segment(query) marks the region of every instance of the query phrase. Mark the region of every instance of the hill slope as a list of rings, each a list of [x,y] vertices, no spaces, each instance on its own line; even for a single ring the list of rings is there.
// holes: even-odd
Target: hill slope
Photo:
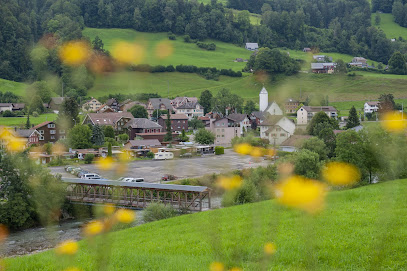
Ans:
[[[379,25],[380,26],[376,26],[375,21],[375,13],[373,13],[371,18],[372,24],[373,25],[383,30],[387,37],[387,38],[391,39],[393,38],[397,39],[401,37],[406,40],[407,40],[407,28],[401,26],[394,22],[394,18],[392,14],[386,14],[384,13],[380,14],[381,21]]]
[[[24,96],[25,94],[26,84],[12,81],[7,80],[3,79],[0,78],[0,92],[4,92],[3,93],[8,91],[20,96]]]
[[[329,193],[325,211],[314,217],[309,217],[297,211],[288,210],[277,205],[272,201],[268,201],[183,216],[144,225],[110,234],[104,245],[112,244],[110,264],[107,270],[207,270],[212,261],[224,261],[228,267],[238,266],[246,270],[363,270],[372,269],[405,270],[407,266],[405,259],[407,231],[406,223],[407,205],[405,198],[407,191],[407,180],[398,180],[345,191]],[[55,257],[53,250],[35,255],[16,258],[6,260],[7,270],[57,270],[61,263],[61,259]],[[95,260],[94,247],[90,251],[88,243],[83,241],[80,245],[80,251],[74,263],[83,270],[95,270]],[[272,241],[277,245],[277,252],[270,262],[262,259],[264,243]]]

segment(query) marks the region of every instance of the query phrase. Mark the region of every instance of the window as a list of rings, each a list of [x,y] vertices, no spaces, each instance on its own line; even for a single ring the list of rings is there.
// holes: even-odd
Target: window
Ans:
[[[50,130],[50,134],[56,134],[56,130]]]
[[[40,130],[38,131],[40,134],[44,134],[44,130]]]
[[[51,136],[51,139],[55,139],[55,136]]]
[[[223,138],[226,136],[222,135]]]
[[[222,129],[222,132],[225,132],[225,129]]]
[[[65,130],[59,130],[60,135],[61,134],[65,134]]]
[[[283,133],[280,134],[281,137],[285,137],[285,134]]]
[[[44,136],[39,136],[39,140],[44,140]]]
[[[55,128],[55,124],[48,124],[48,128]]]
[[[60,136],[60,139],[66,139],[66,136]]]

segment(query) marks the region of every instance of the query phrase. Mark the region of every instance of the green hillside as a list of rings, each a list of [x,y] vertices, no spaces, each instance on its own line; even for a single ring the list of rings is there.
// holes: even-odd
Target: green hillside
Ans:
[[[22,117],[0,117],[0,126],[4,125],[5,126],[9,126],[24,127],[24,124],[25,126],[27,120],[26,116]],[[51,113],[45,113],[47,114],[43,114],[36,117],[30,116],[30,122],[32,125],[36,125],[42,123],[46,121],[53,121],[57,119],[57,114]]]
[[[114,45],[117,41],[137,41],[145,45],[146,50],[146,54],[143,61],[144,64],[157,65],[177,65],[181,64],[188,65],[193,65],[201,67],[215,67],[223,69],[227,69],[231,68],[234,70],[239,71],[243,69],[246,63],[242,62],[233,62],[237,58],[248,59],[252,53],[244,48],[228,43],[210,40],[204,42],[214,42],[216,45],[216,51],[208,51],[200,48],[194,43],[185,43],[182,36],[178,36],[176,41],[169,41],[167,33],[149,33],[139,32],[129,29],[106,29],[86,28],[83,32],[84,35],[92,40],[97,36],[101,38],[107,50],[111,50]],[[162,41],[167,41],[174,47],[174,54],[163,60],[157,59],[155,52],[156,45]]]
[[[375,12],[371,17],[372,25],[373,25],[383,30],[387,37],[387,38],[391,39],[393,38],[397,39],[401,37],[406,40],[407,40],[407,28],[405,28],[401,26],[394,22],[394,18],[392,14],[387,14],[383,13],[379,15],[381,19],[380,25],[377,26],[375,23]]]
[[[407,202],[404,197],[407,192],[407,180],[399,180],[343,191],[328,193],[326,208],[321,214],[311,217],[300,212],[280,207],[273,200],[193,214],[147,224],[110,234],[104,241],[104,251],[110,251],[110,262],[106,270],[209,270],[208,266],[215,261],[224,262],[228,268],[239,267],[245,270],[406,270],[407,236]],[[35,255],[6,259],[7,270],[60,270],[61,259],[55,256],[53,250]],[[81,241],[79,253],[71,264],[83,270],[95,270],[96,255],[95,246],[86,241]],[[277,253],[269,260],[263,258],[263,245],[270,241],[276,243]],[[111,245],[111,250],[107,249]]]
[[[9,91],[15,94],[20,96],[24,96],[25,94],[25,92],[26,84],[12,81],[7,80],[3,79],[0,78],[0,92],[4,92],[2,93]]]

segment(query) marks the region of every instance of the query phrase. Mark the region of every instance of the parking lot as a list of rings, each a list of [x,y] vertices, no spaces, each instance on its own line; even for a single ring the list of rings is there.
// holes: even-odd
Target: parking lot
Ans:
[[[81,165],[80,167],[90,172],[100,174],[103,178],[116,179],[120,177],[127,177],[144,178],[146,182],[159,182],[163,175],[170,174],[175,176],[179,179],[197,177],[207,174],[227,172],[232,170],[262,166],[266,166],[272,162],[269,160],[262,160],[256,161],[252,158],[248,156],[241,156],[230,150],[225,150],[225,154],[217,156],[214,155],[199,157],[158,161],[147,160],[143,161],[135,161],[128,164],[128,172],[123,176],[116,175],[112,170],[108,172],[99,170],[95,165]],[[74,176],[64,171],[64,167],[50,167],[51,172],[60,174],[64,177],[72,178]]]

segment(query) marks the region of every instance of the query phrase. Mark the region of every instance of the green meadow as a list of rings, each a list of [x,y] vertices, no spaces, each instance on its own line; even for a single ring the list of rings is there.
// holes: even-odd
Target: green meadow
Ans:
[[[3,79],[0,78],[0,92],[4,92],[3,93],[8,91],[20,96],[24,96],[25,94],[26,84],[18,82],[11,81]]]
[[[393,38],[397,39],[400,37],[404,38],[402,39],[407,39],[407,28],[405,28],[401,26],[394,22],[394,18],[392,14],[386,14],[384,13],[380,14],[381,21],[378,27],[375,23],[375,18],[376,14],[374,12],[371,17],[372,25],[377,27],[383,30],[387,37],[387,38],[391,39]]]
[[[137,42],[143,45],[145,51],[142,63],[153,65],[194,65],[200,67],[216,67],[222,69],[232,69],[238,71],[245,67],[246,63],[242,62],[233,62],[237,58],[249,59],[252,52],[247,50],[243,47],[239,47],[235,45],[218,41],[210,40],[204,42],[212,42],[216,44],[216,51],[208,51],[200,48],[194,43],[185,43],[182,36],[177,36],[177,40],[173,41],[169,40],[167,33],[146,33],[128,29],[107,29],[85,28],[82,34],[92,40],[97,36],[101,38],[107,50],[111,51],[115,44],[119,41]],[[165,59],[159,59],[156,55],[157,44],[161,42],[165,42],[171,46],[174,50],[172,55]]]
[[[95,270],[102,259],[104,270],[208,270],[211,263],[216,261],[223,262],[228,270],[235,266],[246,270],[406,270],[407,236],[407,202],[404,197],[407,192],[407,180],[397,180],[341,191],[329,192],[326,200],[325,209],[319,214],[312,216],[280,206],[273,200],[192,214],[155,222],[112,233],[99,239],[80,241],[79,253],[69,261],[70,265],[85,271]],[[47,271],[64,269],[62,256],[57,256],[53,250],[32,255],[6,259],[6,270]],[[267,242],[273,242],[276,246],[276,254],[270,258],[264,257],[263,248]]]
[[[26,116],[22,117],[0,117],[0,126],[9,126],[24,127],[24,124],[25,126],[27,120]],[[57,114],[51,113],[45,113],[47,114],[43,114],[36,117],[30,116],[30,122],[32,125],[36,125],[46,121],[52,121],[57,119]]]

